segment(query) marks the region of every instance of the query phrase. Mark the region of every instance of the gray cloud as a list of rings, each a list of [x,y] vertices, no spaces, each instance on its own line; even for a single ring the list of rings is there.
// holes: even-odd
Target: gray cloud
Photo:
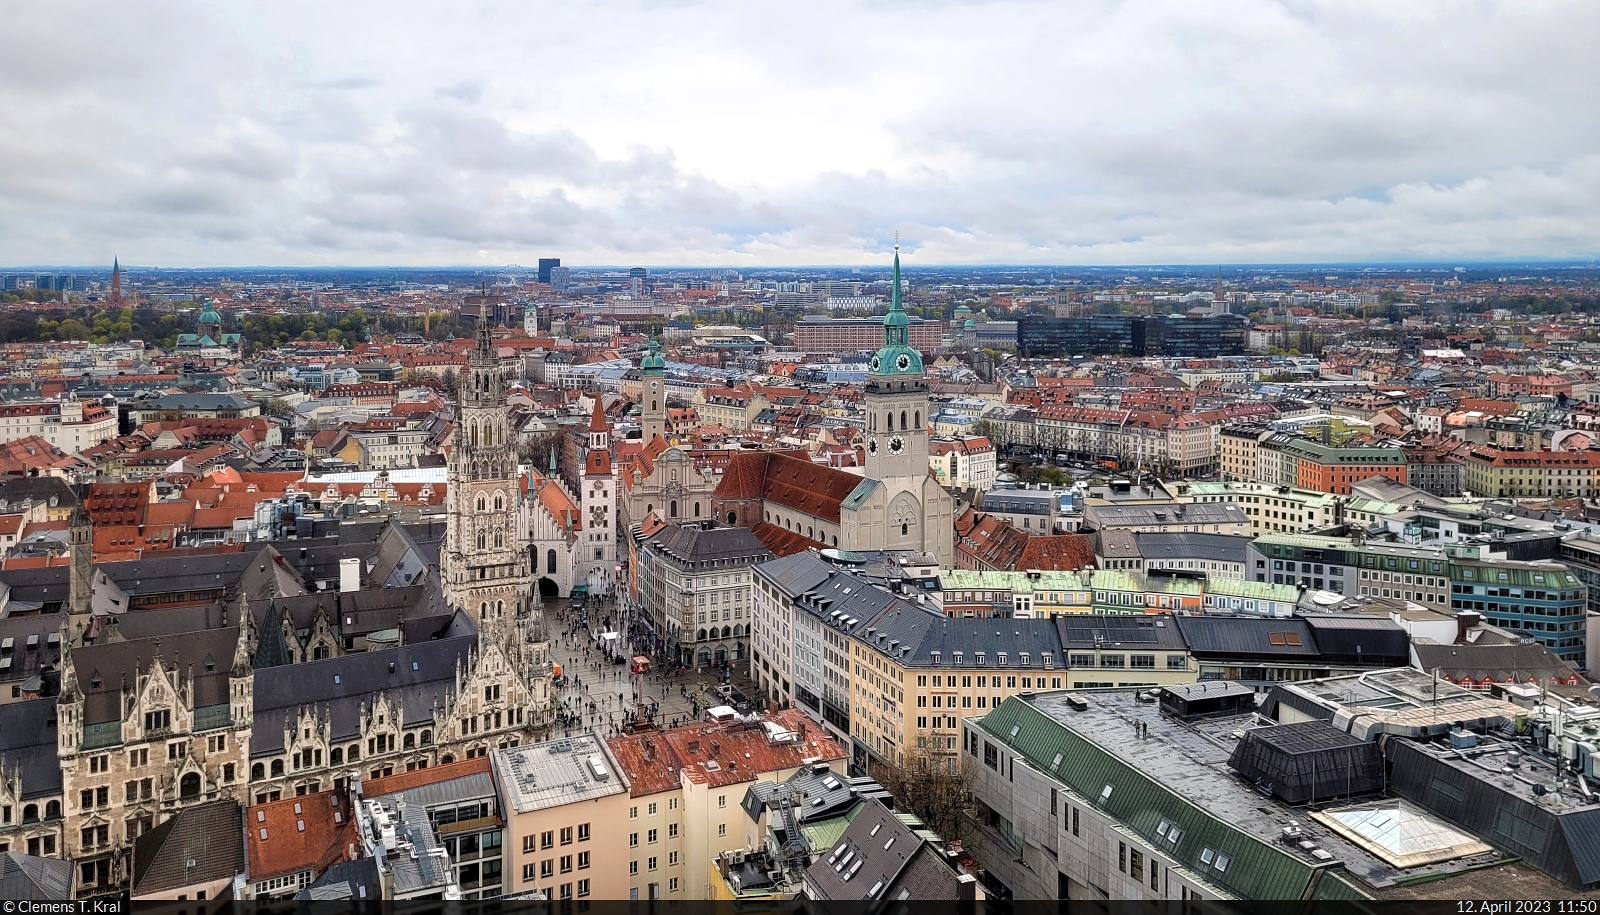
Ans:
[[[851,263],[881,261],[895,228],[922,262],[1116,263],[1591,256],[1600,248],[1600,124],[1590,99],[1589,50],[1600,42],[1600,6],[1576,3],[1155,0],[1150,3],[820,1],[789,5],[648,0],[473,7],[465,17],[434,3],[289,3],[231,9],[174,2],[145,7],[21,0],[7,6],[7,53],[0,56],[0,258],[9,263],[92,263],[123,259],[174,265],[261,263],[524,263],[548,253],[579,263]]]

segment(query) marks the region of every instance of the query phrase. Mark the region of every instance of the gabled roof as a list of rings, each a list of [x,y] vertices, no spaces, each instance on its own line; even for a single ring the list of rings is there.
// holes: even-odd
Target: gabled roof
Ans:
[[[135,841],[133,851],[132,895],[139,896],[170,892],[182,887],[233,877],[243,871],[245,861],[244,844],[238,840],[242,827],[242,810],[237,801],[226,799],[184,809]]]
[[[831,849],[816,849],[816,859],[806,871],[808,895],[825,900],[956,899],[960,877],[918,831],[881,801],[866,801]]]
[[[787,452],[741,451],[733,458],[718,484],[715,497],[724,500],[761,498],[828,521],[839,522],[841,504],[862,482],[862,478],[850,473],[816,464]]]
[[[1577,672],[1565,661],[1540,644],[1490,643],[1439,644],[1428,639],[1417,639],[1413,644],[1419,667],[1426,671],[1438,670],[1441,676],[1460,681],[1468,677],[1479,682],[1489,680],[1497,682],[1538,680],[1546,683],[1553,678],[1563,680],[1577,676]]]

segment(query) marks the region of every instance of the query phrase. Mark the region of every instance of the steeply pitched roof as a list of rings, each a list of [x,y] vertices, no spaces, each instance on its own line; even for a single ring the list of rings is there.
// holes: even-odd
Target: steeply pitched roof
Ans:
[[[73,861],[27,855],[19,851],[0,852],[0,899],[62,902],[72,898],[74,867]]]
[[[840,505],[862,481],[861,477],[844,471],[816,464],[788,453],[751,451],[735,455],[718,484],[715,496],[724,500],[762,498],[825,520],[836,522],[840,519]]]
[[[56,753],[56,700],[51,697],[0,704],[0,771],[9,772],[19,769],[22,777],[22,794],[24,799],[59,794],[62,788],[62,771]]]
[[[867,801],[831,849],[816,849],[816,861],[805,871],[808,891],[818,899],[839,900],[915,899],[956,899],[959,876],[909,824],[880,801]]]
[[[1538,643],[1440,644],[1427,639],[1418,639],[1413,644],[1419,666],[1426,671],[1438,670],[1441,676],[1460,681],[1468,677],[1479,682],[1486,680],[1505,682],[1513,679],[1523,682],[1533,679],[1546,682],[1553,678],[1565,681],[1578,673],[1565,661]]]
[[[309,869],[316,876],[332,864],[345,859],[351,845],[360,848],[359,831],[349,797],[344,791],[326,791],[280,800],[248,808],[245,816],[246,844],[248,851],[249,877],[252,882]]]
[[[303,703],[327,710],[330,720],[330,733],[334,740],[346,740],[358,736],[361,705],[373,702],[375,693],[386,692],[403,705],[403,726],[431,721],[433,704],[444,704],[447,694],[454,689],[456,666],[476,644],[476,636],[471,634],[423,643],[259,670],[255,674],[254,724],[251,743],[252,757],[270,756],[282,751],[284,724]]]
[[[806,537],[798,532],[782,528],[769,522],[762,521],[755,525],[750,530],[766,549],[777,556],[788,556],[814,549],[822,549],[828,545]]]
[[[136,896],[156,894],[210,881],[231,878],[243,870],[245,861],[244,846],[241,841],[242,811],[237,801],[226,799],[184,809],[135,841],[133,852],[132,894]]]

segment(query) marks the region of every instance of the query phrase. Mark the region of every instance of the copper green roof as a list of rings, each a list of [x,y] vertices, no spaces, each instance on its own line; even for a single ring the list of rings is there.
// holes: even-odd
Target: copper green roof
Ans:
[[[660,351],[660,344],[653,338],[650,342],[648,351],[641,361],[641,371],[665,372],[665,360]]]
[[[1024,757],[1031,766],[1063,783],[1080,798],[1079,803],[1095,807],[1208,882],[1244,899],[1300,900],[1311,887],[1316,868],[1211,813],[1174,789],[1135,767],[1019,697],[1013,697],[977,722],[977,726]],[[1202,854],[1223,850],[1233,859],[1225,874],[1203,862]],[[1168,838],[1174,825],[1180,830],[1180,840],[1174,844]]]
[[[921,375],[924,371],[920,352],[909,346],[909,319],[903,308],[902,300],[900,264],[897,242],[893,261],[891,306],[884,318],[884,345],[872,358],[869,366],[871,374],[877,376],[910,375]]]

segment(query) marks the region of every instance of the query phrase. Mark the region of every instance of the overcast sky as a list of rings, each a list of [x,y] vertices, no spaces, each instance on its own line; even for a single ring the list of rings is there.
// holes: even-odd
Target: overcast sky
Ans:
[[[687,2],[424,2],[124,3],[5,0],[0,20],[0,264],[242,265],[501,265],[560,255],[568,264],[881,264],[897,228],[914,263],[1137,264],[1590,257],[1600,250],[1599,3],[1352,0],[1081,2]]]

